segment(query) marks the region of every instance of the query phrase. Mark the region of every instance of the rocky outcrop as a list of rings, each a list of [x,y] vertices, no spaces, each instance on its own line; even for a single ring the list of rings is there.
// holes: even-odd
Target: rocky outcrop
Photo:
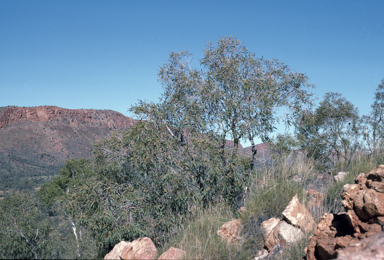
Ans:
[[[14,107],[10,106],[5,109],[3,108],[0,114],[0,129],[3,129],[10,125],[28,122],[36,122],[45,123],[55,121],[67,122],[71,126],[78,127],[82,124],[86,124],[102,126],[112,129],[123,129],[131,127],[135,124],[135,120],[125,116],[120,113],[114,111],[108,110],[82,109],[66,109],[54,106],[24,107]]]
[[[226,241],[227,241],[228,244],[237,245],[239,244],[240,235],[242,228],[241,221],[240,219],[236,219],[229,222],[227,222],[221,226],[221,228],[217,231],[217,235]]]
[[[384,232],[380,232],[380,233],[358,241],[350,243],[345,249],[339,251],[338,254],[337,260],[364,260],[371,259],[380,260],[384,260]]]
[[[384,222],[384,165],[380,165],[372,170],[367,174],[362,173],[357,176],[355,180],[355,184],[348,184],[343,187],[343,192],[341,196],[343,199],[342,203],[347,212],[336,214],[325,214],[318,225],[314,235],[310,238],[309,245],[306,250],[306,260],[312,260],[319,259],[323,260],[328,259],[332,259],[338,257],[338,252],[350,245],[356,245],[360,243],[359,241],[377,234],[383,230]]]
[[[280,221],[272,230],[268,236],[265,242],[265,246],[270,252],[276,245],[280,244],[283,245],[295,242],[301,239],[304,235],[303,231],[298,228],[291,225],[284,221]]]
[[[305,232],[307,233],[311,231],[315,228],[316,224],[312,216],[306,208],[299,201],[297,194],[296,194],[289,203],[285,210],[284,210],[282,214],[285,218],[288,223],[294,226],[299,228]]]
[[[265,250],[259,251],[259,252],[255,259],[270,259],[284,247],[285,245],[293,243],[303,238],[306,233],[312,231],[316,225],[314,219],[306,208],[299,201],[297,193],[291,200],[283,212],[284,219],[272,218],[261,223],[261,228],[265,242],[264,247],[268,250],[266,255]]]
[[[150,238],[144,237],[145,238],[140,238],[132,242],[128,242],[122,241],[115,246],[112,251],[105,256],[104,259],[120,259],[125,260],[152,259],[156,259],[158,255],[158,251]]]
[[[183,250],[173,247],[171,247],[161,255],[158,259],[159,260],[173,260],[184,259],[186,255],[186,252]]]
[[[115,245],[112,251],[105,255],[104,259],[107,259],[135,260],[143,259],[148,260],[153,259],[157,259],[158,253],[156,248],[151,239],[147,237],[143,237],[135,240],[131,242],[122,241]],[[177,248],[171,247],[161,255],[158,259],[161,260],[172,260],[185,259],[186,253],[185,251]]]

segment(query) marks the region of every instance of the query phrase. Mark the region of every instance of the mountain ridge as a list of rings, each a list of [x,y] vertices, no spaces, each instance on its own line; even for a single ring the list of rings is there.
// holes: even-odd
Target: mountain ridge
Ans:
[[[0,107],[0,177],[4,183],[8,183],[8,189],[17,182],[25,180],[23,185],[28,187],[40,185],[44,179],[57,174],[66,160],[76,158],[89,158],[92,156],[93,144],[98,142],[111,135],[112,133],[125,130],[133,126],[137,121],[112,110],[78,109],[67,109],[54,106],[24,107],[9,106],[7,107]],[[0,185],[0,190],[6,187]]]

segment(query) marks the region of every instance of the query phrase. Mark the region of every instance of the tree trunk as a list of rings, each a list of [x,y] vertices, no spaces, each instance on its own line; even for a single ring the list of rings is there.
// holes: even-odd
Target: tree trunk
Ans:
[[[77,243],[77,247],[76,254],[79,256],[77,257],[81,257],[80,248],[77,234],[76,230],[76,226],[72,219],[70,217],[69,220],[70,220],[74,235],[75,235],[76,243]]]
[[[250,164],[250,169],[253,170],[255,165],[256,156],[257,154],[257,150],[255,145],[253,139],[249,140],[251,141],[251,145],[252,157]]]

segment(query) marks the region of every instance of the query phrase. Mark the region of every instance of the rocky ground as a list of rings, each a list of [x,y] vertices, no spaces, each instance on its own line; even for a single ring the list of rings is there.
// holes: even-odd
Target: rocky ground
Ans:
[[[305,256],[303,260],[321,260],[334,259],[345,260],[384,259],[384,164],[373,169],[367,174],[362,173],[357,176],[354,184],[346,184],[342,195],[345,212],[337,214],[324,214],[317,226],[309,210],[313,203],[321,203],[321,194],[315,190],[308,191],[313,199],[307,208],[299,202],[297,195],[293,197],[282,214],[283,218],[272,218],[263,222],[261,228],[265,242],[264,249],[259,251],[253,260],[272,259],[278,255],[293,243],[301,239],[314,230],[313,234],[309,239],[309,243],[305,251]],[[157,249],[149,238],[140,238],[132,242],[121,241],[110,253],[106,255],[104,259],[184,259],[186,252],[172,247],[158,258]],[[243,228],[240,218],[226,223],[217,231],[217,235],[230,244],[239,246],[242,242],[241,233]],[[347,173],[342,173],[334,177],[335,182]]]

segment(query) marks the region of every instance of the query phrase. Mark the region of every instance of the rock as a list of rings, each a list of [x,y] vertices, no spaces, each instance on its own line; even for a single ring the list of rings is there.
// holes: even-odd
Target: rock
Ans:
[[[266,259],[268,255],[268,251],[264,249],[262,250],[260,250],[258,251],[256,257],[252,260],[259,260]]]
[[[380,231],[380,233],[358,241],[351,243],[345,248],[342,250],[338,251],[338,255],[337,260],[365,260],[367,259],[384,260],[384,233]]]
[[[343,192],[341,195],[341,196],[343,199],[342,203],[345,209],[346,208],[348,210],[352,210],[354,207],[354,201],[357,195],[360,190],[360,185],[358,184],[345,184],[343,188]]]
[[[238,244],[239,236],[241,232],[242,227],[241,226],[241,220],[239,219],[235,219],[237,220],[233,220],[222,225],[220,229],[219,229],[216,234],[228,242],[226,243],[233,244]]]
[[[161,255],[158,259],[159,260],[172,260],[183,259],[185,258],[186,252],[183,250],[177,248],[171,247]]]
[[[354,201],[354,204],[356,213],[359,217],[361,219],[365,221],[369,220],[371,218],[378,216],[384,216],[384,193],[379,193],[372,189],[367,189],[369,190],[360,190],[357,195]]]
[[[384,183],[380,182],[373,181],[368,179],[366,183],[367,187],[372,189],[380,193],[384,193]]]
[[[361,189],[363,189],[365,185],[367,179],[365,174],[364,173],[360,173],[355,179],[355,184],[358,184],[362,186]]]
[[[299,201],[297,194],[296,194],[289,203],[285,210],[284,210],[282,214],[287,220],[287,222],[294,226],[299,228],[306,232],[310,232],[311,231],[315,228],[316,224],[312,216],[306,208]]]
[[[261,227],[260,225],[263,234],[264,240],[266,240],[268,236],[273,229],[280,221],[280,219],[276,218],[272,218],[270,219],[265,221],[261,223]]]
[[[338,182],[344,179],[347,174],[348,176],[348,172],[339,172],[338,174],[334,176],[334,180],[337,182]]]
[[[140,238],[135,240],[125,247],[124,248],[121,253],[120,258],[124,260],[127,259],[131,260],[136,259],[153,259],[157,258],[158,252],[155,246],[150,238],[146,237],[142,238]]]
[[[322,260],[335,258],[337,255],[337,249],[346,247],[349,243],[355,239],[353,236],[354,231],[353,224],[353,220],[349,214],[345,213],[341,213],[339,214],[325,214],[321,219],[314,234],[310,239],[310,241],[306,251],[307,251],[306,258],[308,260],[313,260],[317,259]]]
[[[367,175],[367,179],[378,182],[384,182],[384,165],[381,165],[371,170]]]
[[[104,259],[133,259],[131,260],[138,259],[155,259],[158,254],[157,250],[155,246],[150,238],[144,237],[145,238],[140,238],[132,242],[128,242],[122,241],[116,245],[111,252],[106,255]]]
[[[106,259],[120,259],[120,256],[123,249],[127,246],[129,246],[130,242],[120,241],[122,242],[120,242],[114,246],[114,248],[103,258]]]
[[[297,241],[301,239],[304,235],[304,234],[300,229],[289,224],[284,221],[280,221],[273,229],[268,236],[265,242],[265,246],[269,251],[273,248],[278,244],[283,244],[292,243]]]
[[[337,259],[384,259],[384,253],[382,249],[384,245],[384,236],[382,232],[384,225],[384,164],[371,170],[368,174],[360,173],[355,180],[355,184],[350,184],[344,185],[341,196],[343,199],[343,205],[347,211],[346,213],[332,214],[325,214],[318,225],[314,234],[310,239],[309,244],[306,250],[306,255],[305,259],[312,260],[332,259],[338,257]],[[381,238],[383,241],[379,242]]]

